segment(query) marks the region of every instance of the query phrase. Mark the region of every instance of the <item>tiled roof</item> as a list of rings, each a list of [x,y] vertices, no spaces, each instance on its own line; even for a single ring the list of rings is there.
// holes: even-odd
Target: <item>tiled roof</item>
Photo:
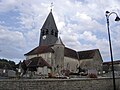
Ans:
[[[97,49],[82,51],[76,52],[75,50],[65,47],[64,54],[64,56],[77,59],[79,58],[79,60],[84,59],[89,59],[93,58],[97,50],[99,53],[99,49]],[[24,55],[28,56],[26,55],[32,55],[45,53],[50,52],[54,53],[54,51],[51,47],[53,46],[41,46],[37,47]]]
[[[35,48],[29,52],[23,55],[26,55],[24,56],[31,55],[40,54],[50,52],[54,52],[54,50],[49,46],[39,46]]]
[[[96,51],[100,51],[98,49],[94,49],[92,50],[80,51],[78,52],[79,58],[79,60],[86,59],[92,59],[94,56]]]
[[[66,57],[70,57],[73,58],[78,59],[77,54],[77,52],[75,50],[65,47],[64,54]]]
[[[33,67],[42,67],[46,66],[50,68],[52,67],[41,57],[35,57],[28,60],[25,60],[25,61],[27,65],[26,66],[30,68]]]
[[[41,46],[37,47],[24,55],[27,55],[25,56],[29,55],[40,54],[50,52],[54,52],[54,50],[50,47],[52,46]],[[69,48],[65,47],[64,55],[67,57],[69,57],[77,59],[77,55],[76,51]]]

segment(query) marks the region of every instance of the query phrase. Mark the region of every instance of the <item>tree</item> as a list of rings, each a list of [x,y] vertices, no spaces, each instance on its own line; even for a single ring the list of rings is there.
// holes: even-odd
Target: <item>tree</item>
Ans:
[[[4,59],[0,59],[0,68],[3,69],[6,65],[6,69],[15,70],[16,69],[15,65],[16,66],[15,62],[10,60]]]

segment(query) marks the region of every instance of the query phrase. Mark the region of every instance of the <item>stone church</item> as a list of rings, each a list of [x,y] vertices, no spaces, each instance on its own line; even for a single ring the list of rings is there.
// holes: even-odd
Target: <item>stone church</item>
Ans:
[[[76,73],[79,66],[84,69],[88,70],[92,70],[93,69],[97,71],[101,71],[102,69],[101,64],[102,66],[102,58],[100,53],[98,49],[83,51],[78,51],[78,52],[72,49],[65,46],[60,37],[58,37],[58,32],[59,32],[56,25],[53,15],[52,10],[51,10],[43,25],[41,29],[40,36],[40,38],[39,45],[30,51],[28,53],[24,54],[26,58],[27,59],[23,61],[27,68],[29,68],[30,71],[36,71],[36,74],[40,74],[44,72],[45,74],[45,72],[55,74],[53,75],[60,74],[58,75],[62,74],[62,71],[67,70],[69,70],[69,72]]]

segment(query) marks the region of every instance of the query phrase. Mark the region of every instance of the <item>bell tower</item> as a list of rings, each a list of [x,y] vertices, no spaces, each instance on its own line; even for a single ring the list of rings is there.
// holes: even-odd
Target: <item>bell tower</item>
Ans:
[[[51,10],[48,16],[43,25],[41,29],[40,38],[39,46],[48,45],[54,45],[55,43],[58,39],[58,30],[53,16],[52,11],[53,10]]]

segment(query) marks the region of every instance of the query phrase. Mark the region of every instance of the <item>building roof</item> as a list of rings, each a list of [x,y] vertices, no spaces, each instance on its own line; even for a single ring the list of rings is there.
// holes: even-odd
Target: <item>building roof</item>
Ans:
[[[39,54],[51,52],[52,54],[54,51],[51,47],[53,46],[39,46],[35,48],[29,52],[23,55],[25,55],[25,56]],[[69,48],[65,47],[64,55],[67,57],[69,57],[77,59],[77,55],[76,51]]]
[[[103,65],[111,65],[113,63],[110,61],[106,62],[103,62]],[[120,64],[120,60],[115,60],[117,61],[113,61],[114,64]]]
[[[59,37],[55,44],[56,45],[64,45],[60,37]]]
[[[48,16],[44,24],[43,23],[43,27],[41,29],[56,30],[58,31],[58,30],[53,16],[52,11],[51,11]]]
[[[75,50],[65,47],[64,54],[66,57],[70,57],[73,58],[78,59],[77,54],[77,52]]]
[[[91,59],[95,56],[95,52],[100,50],[98,49],[94,49],[92,50],[80,51],[78,52],[79,58],[79,60],[86,59]]]
[[[52,67],[41,57],[35,57],[28,60],[25,60],[26,66],[30,68],[33,67],[42,67],[46,66],[50,68]]]
[[[42,54],[43,53],[52,52],[53,54],[54,50],[50,47],[52,46],[39,46],[35,48],[29,52],[23,55],[25,55],[25,56],[29,55]]]
[[[84,51],[80,51],[76,52],[76,51],[67,47],[65,47],[64,54],[64,56],[77,59],[81,60],[84,59],[90,59],[94,58],[96,51],[100,52],[99,51],[99,49],[88,50]],[[25,56],[39,54],[46,53],[50,53],[48,52],[54,53],[54,50],[52,48],[53,45],[49,46],[39,46],[29,52],[23,55],[25,55]]]

